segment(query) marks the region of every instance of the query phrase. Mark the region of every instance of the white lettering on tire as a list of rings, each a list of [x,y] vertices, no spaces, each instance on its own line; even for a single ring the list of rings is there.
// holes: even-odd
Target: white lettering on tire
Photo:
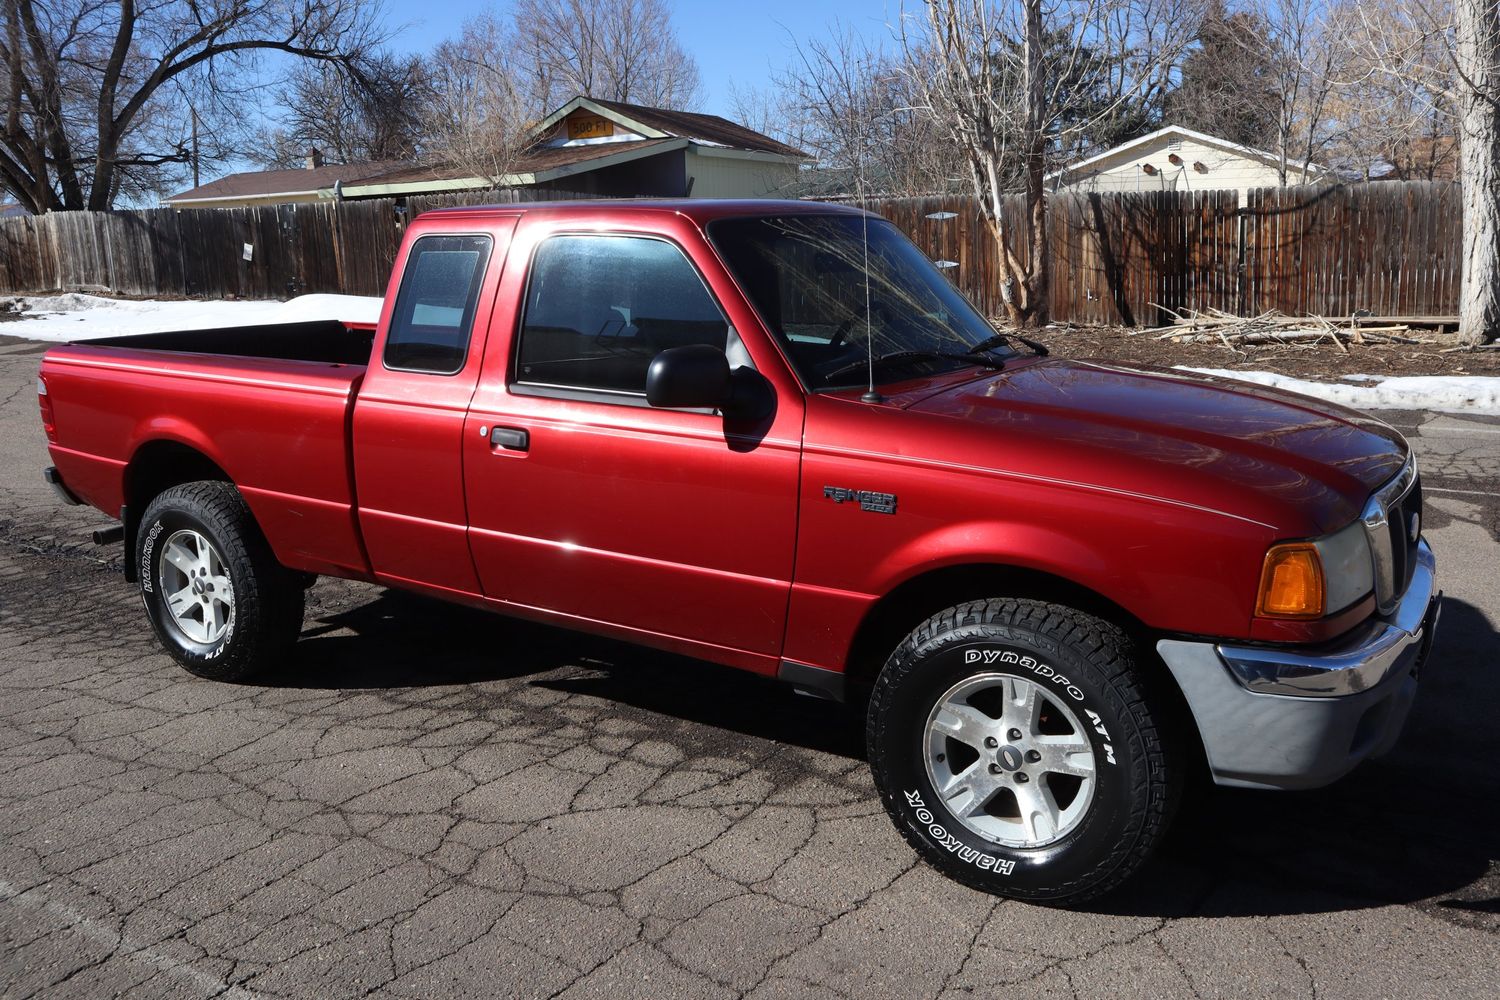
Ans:
[[[1014,870],[1015,861],[988,854],[962,843],[937,822],[917,791],[906,791],[905,796],[907,802],[915,811],[914,815],[938,845],[954,854],[961,860],[982,869],[1009,876]]]
[[[1042,663],[1027,655],[1017,653],[1011,650],[983,650],[969,649],[964,652],[964,661],[966,665],[993,665],[997,663],[1018,666],[1031,671],[1043,679],[1050,681],[1066,692],[1069,697],[1076,701],[1084,701],[1084,693],[1064,675],[1058,673],[1049,665]]]
[[[153,578],[155,571],[152,561],[152,555],[155,541],[164,528],[159,520],[151,528],[145,540],[142,552],[141,564],[138,569],[143,591],[147,593],[154,593]]]
[[[1084,709],[1085,713],[1094,727],[1095,732],[1104,738],[1103,748],[1107,764],[1115,765],[1116,762],[1109,734],[1099,714],[1092,710]]]

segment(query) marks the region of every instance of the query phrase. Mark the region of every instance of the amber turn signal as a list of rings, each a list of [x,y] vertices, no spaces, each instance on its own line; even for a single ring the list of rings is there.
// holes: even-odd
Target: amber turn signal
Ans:
[[[1261,578],[1256,614],[1264,617],[1302,619],[1319,618],[1325,613],[1325,585],[1320,556],[1312,543],[1287,543],[1273,546],[1266,555]]]

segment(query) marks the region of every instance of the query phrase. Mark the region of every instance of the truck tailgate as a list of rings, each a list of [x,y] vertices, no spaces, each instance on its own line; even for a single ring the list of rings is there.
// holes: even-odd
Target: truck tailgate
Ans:
[[[119,346],[62,346],[46,352],[41,371],[55,415],[56,435],[48,450],[67,484],[82,500],[113,513],[131,496],[126,467],[137,457],[187,447],[208,458],[238,485],[281,562],[315,572],[368,573],[357,527],[349,432],[355,393],[366,368],[362,365],[186,353]]]

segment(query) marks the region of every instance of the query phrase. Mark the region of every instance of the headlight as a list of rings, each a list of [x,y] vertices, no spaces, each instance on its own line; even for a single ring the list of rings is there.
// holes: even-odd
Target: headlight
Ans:
[[[1264,561],[1257,601],[1256,614],[1263,617],[1295,619],[1312,619],[1343,610],[1372,591],[1374,583],[1372,561],[1367,534],[1362,523],[1357,521],[1338,532],[1315,541],[1284,543],[1272,546]]]

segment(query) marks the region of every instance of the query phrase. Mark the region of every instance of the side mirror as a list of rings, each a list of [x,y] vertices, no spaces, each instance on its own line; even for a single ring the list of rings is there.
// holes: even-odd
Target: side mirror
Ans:
[[[729,405],[732,393],[731,371],[724,350],[708,345],[688,345],[660,351],[651,361],[646,378],[646,397],[651,406],[667,408],[697,408],[720,409]]]

